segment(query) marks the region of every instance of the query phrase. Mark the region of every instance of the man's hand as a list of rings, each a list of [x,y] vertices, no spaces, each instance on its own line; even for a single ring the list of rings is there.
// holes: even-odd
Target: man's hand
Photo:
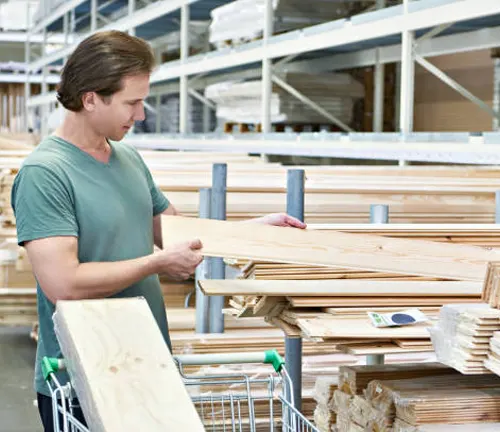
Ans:
[[[249,222],[254,222],[261,223],[274,226],[288,227],[292,227],[296,228],[305,229],[307,225],[299,220],[286,214],[282,213],[275,213],[273,214],[269,214],[265,216],[258,218],[250,219]]]
[[[194,274],[196,267],[202,262],[203,258],[201,253],[202,243],[198,240],[194,240],[187,242],[173,245],[163,250],[158,251],[154,255],[156,265],[157,273],[164,274],[170,279],[178,281],[185,280]]]

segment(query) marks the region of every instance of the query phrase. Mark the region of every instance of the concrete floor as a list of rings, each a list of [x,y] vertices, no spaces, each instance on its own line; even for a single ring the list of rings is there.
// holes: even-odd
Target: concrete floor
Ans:
[[[38,411],[34,403],[36,396],[33,390],[33,372],[36,348],[36,344],[29,336],[30,328],[22,327],[0,327],[0,432],[42,432],[41,424],[39,420]]]

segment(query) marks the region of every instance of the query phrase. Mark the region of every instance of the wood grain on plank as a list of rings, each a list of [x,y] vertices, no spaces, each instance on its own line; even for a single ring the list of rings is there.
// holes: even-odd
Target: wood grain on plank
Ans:
[[[175,364],[146,300],[137,298],[124,299],[87,300],[81,301],[58,301],[54,319],[56,331],[68,369],[90,430],[97,432],[120,432],[144,430],[151,431],[204,431],[203,425],[189,396]]]
[[[371,235],[335,232],[321,232],[283,227],[277,227],[254,223],[245,223],[199,219],[176,216],[163,216],[162,229],[163,243],[165,247],[197,238],[203,242],[203,255],[271,261],[343,267],[454,279],[483,281],[486,272],[487,262],[500,258],[500,252],[474,246],[437,243],[419,240],[411,240],[388,238]]]
[[[362,296],[385,297],[456,296],[467,296],[480,295],[482,291],[482,283],[469,281],[403,281],[329,280],[292,280],[288,281],[278,280],[257,280],[248,279],[244,280],[200,280],[199,284],[203,292],[207,295],[245,295],[268,296],[281,296],[286,295],[315,297],[319,296],[346,297]]]

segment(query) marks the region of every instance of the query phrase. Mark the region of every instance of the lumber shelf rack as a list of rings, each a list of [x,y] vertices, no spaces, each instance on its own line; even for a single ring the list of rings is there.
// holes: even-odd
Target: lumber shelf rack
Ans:
[[[196,333],[224,333],[223,308],[224,300],[222,296],[209,297],[204,295],[197,281],[204,279],[230,279],[236,277],[226,270],[222,258],[208,258],[197,268],[196,279]],[[227,164],[214,164],[212,172],[212,188],[200,189],[200,199],[199,214],[200,218],[208,218],[222,220],[226,219],[226,198]],[[301,220],[304,220],[304,210],[305,194],[304,190],[305,178],[305,170],[290,168],[287,172],[287,184],[286,213]],[[288,370],[293,383],[296,401],[300,401],[300,396],[302,388],[302,337],[297,334],[289,334],[285,333],[285,358],[287,362]],[[370,208],[370,223],[379,225],[389,223],[389,206],[385,204],[372,204]],[[353,353],[355,355],[366,355],[366,365],[380,365],[385,363],[385,354],[383,350],[373,348],[373,352]],[[500,190],[496,195],[496,224],[500,223]],[[423,352],[421,348],[406,349],[404,353]],[[395,353],[389,350],[387,354]],[[300,411],[300,403],[298,407]]]
[[[249,153],[281,154],[387,160],[491,164],[500,164],[500,153],[492,146],[474,142],[471,146],[461,146],[465,141],[423,138],[419,141],[412,140],[415,63],[420,65],[492,116],[494,130],[498,130],[500,116],[497,110],[500,93],[497,89],[493,95],[493,108],[477,98],[428,61],[431,57],[497,47],[500,36],[500,3],[496,0],[401,0],[400,4],[390,5],[384,0],[376,0],[374,6],[355,15],[274,35],[274,12],[271,0],[265,0],[263,38],[218,50],[210,50],[208,39],[205,49],[195,52],[190,27],[198,22],[208,22],[214,9],[232,0],[68,0],[42,13],[35,24],[25,35],[25,61],[28,66],[25,89],[26,113],[40,112],[40,135],[45,136],[48,128],[46,119],[57,105],[55,92],[50,92],[48,68],[53,65],[61,66],[82,38],[99,31],[115,29],[129,32],[147,40],[158,54],[168,43],[168,38],[175,33],[179,34],[179,60],[169,60],[159,65],[151,77],[152,87],[146,108],[152,113],[159,112],[162,95],[179,94],[179,131],[171,135],[160,134],[160,121],[155,122],[155,133],[130,134],[129,141],[142,145],[183,150],[192,149],[204,150],[238,149]],[[343,134],[272,134],[270,108],[273,83],[298,96],[292,87],[280,78],[282,72],[302,73],[342,71],[375,65],[375,81],[373,130],[380,134],[355,145],[346,145]],[[233,80],[262,79],[262,130],[253,137],[210,133],[210,122],[204,120],[204,133],[190,134],[188,118],[190,96],[204,103],[203,117],[208,119],[215,105],[204,96],[204,90],[212,84]],[[384,65],[397,62],[401,67],[396,128],[403,136],[394,141],[394,134],[382,132],[384,113]],[[41,70],[41,95],[31,95],[29,84],[38,78]],[[494,88],[500,85],[500,57],[495,61]],[[37,58],[34,47],[41,43],[42,54]],[[58,41],[57,49],[50,51],[49,46]],[[345,128],[338,124],[340,129],[350,133],[352,126]],[[350,135],[346,142],[353,144],[354,137]],[[490,144],[500,143],[497,136]],[[324,110],[313,102],[318,112]]]

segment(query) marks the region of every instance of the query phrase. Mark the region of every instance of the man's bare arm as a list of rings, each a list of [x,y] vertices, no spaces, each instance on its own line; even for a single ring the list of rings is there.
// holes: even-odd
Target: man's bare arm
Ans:
[[[164,273],[173,279],[181,280],[186,279],[192,274],[202,258],[200,253],[201,243],[197,240],[176,246],[153,254],[138,258],[124,261],[80,263],[77,256],[78,242],[77,237],[51,237],[27,242],[25,246],[36,277],[42,289],[48,298],[54,303],[58,300],[68,300],[94,298],[103,298],[114,294],[152,274],[159,273]]]

